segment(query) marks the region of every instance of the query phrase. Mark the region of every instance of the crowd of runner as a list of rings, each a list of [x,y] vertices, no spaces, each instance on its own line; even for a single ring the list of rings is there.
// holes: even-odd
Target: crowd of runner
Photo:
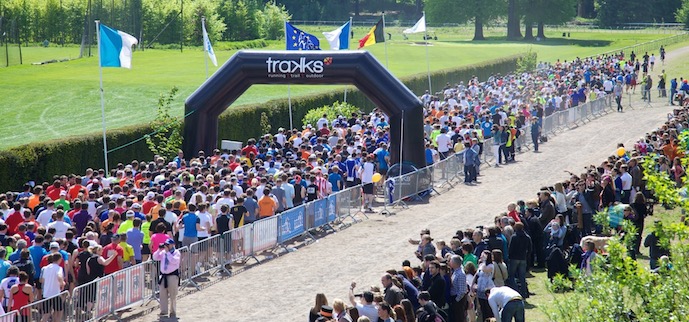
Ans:
[[[548,187],[541,188],[534,199],[507,204],[505,212],[495,217],[490,226],[460,229],[448,239],[434,239],[429,229],[421,229],[419,239],[409,239],[410,243],[418,245],[414,255],[419,262],[403,261],[400,269],[390,269],[382,275],[381,286],[372,286],[355,295],[356,282],[351,284],[347,306],[339,298],[329,304],[324,294],[318,294],[314,306],[310,312],[310,321],[375,321],[398,322],[433,321],[524,321],[524,302],[530,295],[526,278],[529,271],[535,268],[547,269],[547,276],[551,279],[558,275],[568,276],[570,264],[581,269],[583,274],[590,274],[594,268],[591,261],[605,251],[605,244],[610,236],[624,234],[623,220],[627,220],[635,226],[637,233],[632,244],[628,248],[628,255],[635,260],[642,246],[649,248],[650,270],[657,272],[662,268],[672,268],[670,251],[662,247],[655,232],[662,223],[658,220],[644,239],[644,220],[653,213],[654,195],[647,189],[640,160],[650,155],[655,161],[656,170],[666,174],[681,188],[686,177],[686,170],[680,160],[689,149],[689,142],[679,134],[689,132],[689,107],[674,110],[662,126],[639,139],[628,152],[622,143],[614,153],[600,164],[587,166],[584,173],[570,173],[569,177]],[[607,213],[607,223],[594,222],[594,215],[599,212]]]
[[[84,174],[55,176],[53,182],[27,183],[20,192],[0,194],[0,210],[3,220],[0,224],[0,257],[7,259],[0,264],[0,279],[5,279],[3,305],[4,310],[15,310],[35,300],[47,298],[148,259],[170,237],[178,248],[266,217],[273,216],[285,210],[359,184],[363,184],[364,208],[371,212],[374,202],[374,178],[376,173],[386,175],[390,167],[388,119],[382,112],[375,110],[370,113],[360,113],[329,119],[325,116],[300,130],[279,129],[276,133],[249,140],[239,151],[214,150],[208,156],[202,151],[190,159],[181,153],[171,161],[157,156],[150,162],[132,161],[107,171],[88,169]],[[540,64],[538,72],[492,76],[483,82],[475,77],[452,87],[449,83],[440,93],[419,96],[424,104],[425,156],[429,165],[463,150],[467,184],[477,181],[484,141],[491,137],[496,154],[496,165],[514,161],[515,154],[525,144],[524,129],[529,125],[536,151],[542,119],[551,114],[603,96],[617,95],[617,84],[610,89],[609,83],[634,72],[623,53],[551,64]],[[58,298],[45,304],[46,318],[59,319],[64,303]],[[629,192],[622,188],[621,197],[628,198]],[[592,228],[591,220],[585,219],[585,227]],[[560,204],[558,209],[564,211],[567,206]],[[508,253],[504,248],[505,261]]]

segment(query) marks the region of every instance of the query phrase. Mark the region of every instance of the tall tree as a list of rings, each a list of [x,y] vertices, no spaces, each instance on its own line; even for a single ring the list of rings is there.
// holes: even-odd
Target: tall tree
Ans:
[[[522,2],[523,8],[525,25],[526,25],[525,39],[533,39],[533,32],[532,30],[534,22],[537,26],[537,37],[542,39],[545,38],[545,24],[551,24],[556,25],[566,23],[576,16],[576,10],[577,0],[525,0]]]
[[[676,20],[677,22],[685,24],[685,28],[689,28],[689,0],[682,0],[682,4],[679,9],[675,12]]]
[[[507,27],[507,38],[510,40],[515,40],[523,37],[520,30],[520,21],[519,10],[517,0],[508,0]]]
[[[498,17],[504,15],[505,9],[505,2],[502,0],[427,0],[425,7],[428,16],[428,20],[437,23],[464,23],[472,20],[474,24],[474,35],[473,40],[485,40],[483,32],[483,25]]]

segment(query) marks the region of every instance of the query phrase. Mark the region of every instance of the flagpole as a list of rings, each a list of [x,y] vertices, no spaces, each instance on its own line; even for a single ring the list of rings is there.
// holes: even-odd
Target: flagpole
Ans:
[[[207,46],[209,46],[204,42],[204,51],[206,54],[204,55],[205,59],[204,58],[205,63],[206,77],[207,80],[209,78],[208,65],[208,56],[209,54]],[[201,20],[202,24],[202,30],[205,30],[205,16],[202,16]]]
[[[294,129],[293,124],[292,108],[291,97],[291,87],[289,83],[288,86],[288,104],[289,110],[290,126],[290,130]]]
[[[431,77],[430,70],[429,52],[428,49],[428,35],[427,30],[424,30],[424,36],[426,53],[427,67],[427,73],[429,88],[429,95],[432,95]],[[427,21],[425,21],[425,10],[423,13],[424,23],[424,25],[427,25]],[[426,26],[424,26],[424,29],[426,29]]]
[[[104,170],[107,175],[109,172],[108,156],[107,147],[106,126],[105,111],[104,93],[103,84],[103,74],[101,50],[100,41],[101,41],[100,32],[100,20],[95,20],[97,38],[98,56],[100,87],[100,97],[101,103],[102,121],[103,143],[104,164],[105,166]]]
[[[382,15],[383,27],[383,32],[384,44],[385,56],[386,64],[386,68],[389,68],[388,60],[387,47],[387,41],[385,41],[386,34],[385,33],[385,22],[384,11]]]
[[[289,112],[290,130],[294,129],[293,124],[292,104],[291,103],[291,86],[292,85],[288,84],[287,92],[288,96],[288,106]],[[285,38],[286,44],[288,43],[287,26],[287,22],[288,21],[284,20],[285,34]]]
[[[204,59],[205,63],[206,79],[210,78],[209,77],[208,66],[208,57],[209,51],[208,53],[207,43],[206,45],[204,40],[204,52],[207,54],[203,56],[206,58]],[[204,31],[205,29],[205,17],[202,17],[202,27]]]
[[[349,22],[349,28],[348,33],[346,38],[347,38],[348,43],[347,47],[349,50],[349,46],[351,38],[352,22],[352,17],[350,17]],[[344,103],[347,103],[347,95],[348,89],[349,88],[345,87],[344,92]]]

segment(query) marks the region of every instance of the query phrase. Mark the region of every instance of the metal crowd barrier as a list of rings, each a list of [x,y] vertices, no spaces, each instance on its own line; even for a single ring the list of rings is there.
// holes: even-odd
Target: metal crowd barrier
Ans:
[[[11,311],[4,314],[0,315],[0,322],[15,322],[16,318],[17,319],[19,311],[17,310],[13,311]]]
[[[401,176],[391,177],[386,180],[386,206],[406,205],[403,201],[447,185],[452,186],[455,180],[463,178],[463,150],[427,167]],[[563,110],[557,111],[550,115],[544,117],[541,121],[541,135],[550,136],[571,127],[582,125],[607,114],[615,107],[607,101],[605,96],[594,100]],[[481,162],[491,165],[498,162],[499,146],[493,144],[495,138],[486,138],[483,143],[483,152],[480,158]],[[527,122],[523,127],[519,138],[515,142],[517,150],[531,149],[532,144],[531,129],[531,123]],[[421,185],[421,178],[425,179]]]
[[[71,310],[72,305],[69,300],[69,291],[63,291],[63,292],[55,296],[39,300],[22,307],[19,310],[19,320],[36,321],[47,321],[49,316],[53,314],[60,314],[60,320],[68,320],[72,317]],[[112,301],[109,297],[107,300]]]

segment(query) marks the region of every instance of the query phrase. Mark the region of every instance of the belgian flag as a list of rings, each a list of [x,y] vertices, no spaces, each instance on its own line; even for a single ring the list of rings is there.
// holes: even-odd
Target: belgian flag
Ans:
[[[373,44],[385,42],[384,27],[383,19],[382,17],[373,28],[368,32],[366,36],[359,40],[359,45],[358,50],[366,46],[373,45]]]

